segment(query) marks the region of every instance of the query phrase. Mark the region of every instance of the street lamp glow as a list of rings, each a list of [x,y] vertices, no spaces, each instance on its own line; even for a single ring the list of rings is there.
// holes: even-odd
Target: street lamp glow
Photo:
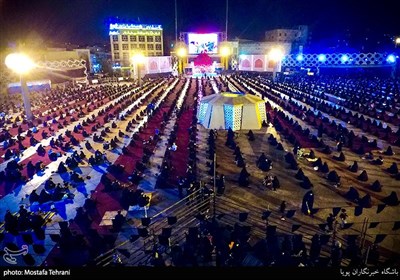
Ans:
[[[327,55],[322,54],[318,55],[318,61],[323,62],[327,61],[326,60],[326,56]]]
[[[400,44],[400,37],[397,37],[395,40],[395,44]]]
[[[145,61],[145,57],[144,55],[140,53],[137,53],[133,55],[132,59],[133,63],[139,64],[143,64]]]
[[[187,52],[185,48],[182,47],[177,50],[177,54],[179,57],[183,57],[186,56]]]
[[[24,105],[26,117],[28,120],[32,120],[33,118],[29,96],[29,91],[27,86],[25,74],[26,74],[30,71],[36,67],[35,63],[28,57],[26,55],[18,53],[13,53],[6,56],[5,63],[7,67],[16,73],[20,75],[21,91],[22,97]]]
[[[296,60],[300,62],[304,60],[304,58],[302,54],[298,54],[296,57]]]
[[[15,53],[11,53],[13,54],[10,54],[6,57],[5,62],[6,66],[13,71],[19,74],[25,74],[27,73],[34,68],[35,68],[35,65],[33,61],[27,56],[23,54]]]
[[[225,57],[230,55],[230,51],[228,47],[222,47],[220,53],[222,54],[220,55]]]
[[[272,49],[269,54],[269,58],[273,61],[280,61],[283,57],[283,52],[279,49]]]
[[[393,54],[389,54],[391,55],[388,55],[387,60],[388,63],[392,63],[396,62],[396,58]]]

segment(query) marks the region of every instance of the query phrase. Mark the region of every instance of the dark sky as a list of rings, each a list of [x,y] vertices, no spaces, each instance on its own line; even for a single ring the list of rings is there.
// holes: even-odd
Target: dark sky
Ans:
[[[108,42],[108,23],[111,17],[146,23],[162,24],[164,28],[164,36],[174,38],[174,0],[0,0],[1,17],[0,28],[0,36],[2,47],[9,42],[31,39],[55,42],[68,42],[82,44],[90,44],[98,42]],[[309,25],[313,33],[313,40],[334,37],[348,29],[355,34],[362,34],[366,29],[370,33],[378,32],[383,33],[400,34],[400,19],[398,11],[395,7],[396,0],[371,1],[341,0],[229,0],[229,24],[228,35],[229,39],[236,37],[247,39],[262,40],[265,30],[281,27],[291,27],[301,24]],[[178,6],[178,31],[193,31],[197,30],[224,31],[225,27],[225,0],[177,0]]]

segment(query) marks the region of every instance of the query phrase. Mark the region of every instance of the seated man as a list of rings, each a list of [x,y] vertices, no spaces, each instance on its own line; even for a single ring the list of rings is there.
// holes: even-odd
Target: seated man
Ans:
[[[350,166],[349,165],[349,169],[348,167],[349,171],[353,172],[357,172],[358,170],[358,165],[357,161],[353,161],[355,162]]]
[[[43,130],[41,134],[42,138],[42,139],[46,139],[48,135],[48,133]]]
[[[43,146],[41,145],[39,145],[36,151],[39,155],[44,155],[46,152]]]
[[[104,142],[103,144],[103,148],[104,150],[108,150],[110,148],[110,144],[108,142]]]
[[[387,149],[384,153],[385,155],[392,156],[394,153],[391,146],[389,145]]]
[[[31,136],[29,142],[30,140],[30,146],[32,146],[32,147],[36,145],[38,142],[33,136]]]
[[[10,159],[14,154],[12,150],[11,149],[7,149],[6,154],[5,152],[4,158],[6,161]]]
[[[35,165],[35,169],[37,173],[43,171],[45,168],[42,161],[40,159]]]
[[[253,134],[252,130],[249,130],[248,134],[247,132],[248,140],[250,141],[254,141],[255,139],[254,132]]]
[[[56,161],[58,157],[61,157],[61,153],[59,152],[54,152],[51,148],[48,152],[49,159],[53,161]]]
[[[78,173],[74,172],[73,171],[70,175],[70,178],[72,182],[76,183],[80,183],[84,182],[84,180]]]
[[[29,196],[29,200],[30,204],[32,204],[39,201],[39,196],[36,191],[36,189],[34,189]]]
[[[371,161],[372,164],[377,165],[382,165],[384,160],[380,155],[378,158]]]
[[[113,220],[113,229],[119,231],[124,223],[125,221],[125,217],[122,215],[120,209],[117,213],[117,214]]]
[[[92,148],[92,147],[89,141],[86,141],[85,144],[86,149],[91,150]]]
[[[56,143],[54,139],[55,138],[51,138],[50,142],[50,146],[53,148],[57,147],[56,146]]]
[[[66,168],[64,163],[62,162],[61,161],[58,167],[57,172],[57,173],[62,174],[66,172],[67,172],[67,168]]]

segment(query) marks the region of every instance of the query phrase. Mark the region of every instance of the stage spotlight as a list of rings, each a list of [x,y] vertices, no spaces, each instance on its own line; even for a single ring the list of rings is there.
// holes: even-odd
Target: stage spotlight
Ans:
[[[298,54],[296,57],[296,60],[300,62],[304,60],[304,58],[302,54]]]
[[[386,60],[388,63],[392,63],[396,62],[396,57],[392,54],[388,55],[388,56]]]
[[[342,63],[344,63],[348,61],[349,59],[349,57],[345,54],[343,55],[342,55],[341,59]]]
[[[323,62],[327,61],[326,60],[326,56],[324,54],[320,54],[319,56],[318,54],[318,61]]]

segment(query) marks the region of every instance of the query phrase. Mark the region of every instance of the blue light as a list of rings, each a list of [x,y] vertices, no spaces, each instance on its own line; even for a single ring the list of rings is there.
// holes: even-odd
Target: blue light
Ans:
[[[341,61],[344,63],[348,61],[349,59],[349,57],[348,56],[344,54],[341,58]]]
[[[304,58],[302,54],[298,54],[296,57],[296,60],[299,61],[299,62],[304,60]]]
[[[327,61],[326,60],[326,56],[324,54],[320,54],[319,56],[318,54],[318,61],[323,62]]]
[[[394,63],[396,61],[396,57],[395,56],[391,54],[392,55],[388,55],[387,59],[386,59],[388,63]]]

